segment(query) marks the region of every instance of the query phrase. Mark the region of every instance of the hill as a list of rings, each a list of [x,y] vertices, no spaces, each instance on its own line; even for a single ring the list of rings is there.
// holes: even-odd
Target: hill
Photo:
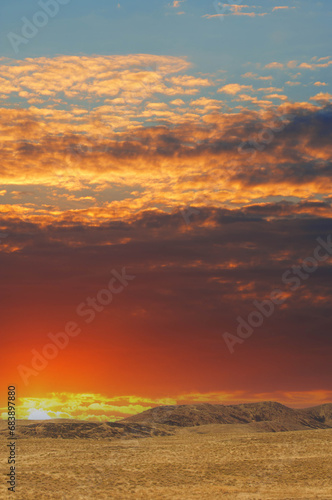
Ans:
[[[36,421],[17,421],[17,427],[16,434],[18,438],[31,437],[37,438],[88,439],[127,439],[174,435],[182,429],[189,428],[194,429],[200,427],[202,433],[207,432],[214,426],[214,432],[237,432],[244,433],[297,431],[313,429],[323,429],[332,428],[332,404],[326,404],[304,409],[293,409],[276,402],[261,402],[236,405],[202,404],[162,406],[154,408],[124,419],[118,422],[90,422],[67,419]],[[4,420],[0,428],[0,436],[8,437],[7,425]]]
[[[329,426],[330,427],[332,427],[332,404],[330,403],[326,403],[328,404],[324,404],[317,406],[300,410],[303,414],[306,414],[311,416],[317,420],[322,422]]]
[[[332,427],[331,416],[332,418],[332,404],[322,405],[322,406],[299,410],[293,409],[276,402],[261,402],[227,406],[216,404],[207,404],[162,406],[148,410],[136,415],[126,418],[121,422],[129,422],[150,425],[163,425],[181,427],[186,427],[216,424],[244,424],[249,425],[257,430],[277,432],[278,431],[316,429],[320,429]]]
[[[33,421],[17,421],[16,426],[16,438],[22,438],[26,437],[43,438],[78,439],[84,438],[93,439],[117,438],[128,439],[149,437],[156,436],[166,436],[174,433],[170,430],[166,429],[165,426],[154,426],[142,424],[114,422],[89,422],[74,420],[69,420],[53,419],[55,420]],[[7,426],[0,431],[0,436],[8,436]]]

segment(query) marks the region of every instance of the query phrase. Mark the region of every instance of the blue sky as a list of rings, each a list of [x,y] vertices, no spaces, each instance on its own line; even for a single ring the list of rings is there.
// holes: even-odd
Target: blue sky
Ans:
[[[170,2],[160,1],[148,1],[120,0],[120,7],[116,1],[97,0],[93,2],[85,0],[72,0],[66,5],[62,5],[58,14],[38,34],[28,45],[20,49],[20,57],[51,56],[57,54],[105,54],[149,53],[186,56],[204,71],[214,71],[218,68],[231,69],[236,73],[236,67],[248,61],[270,62],[270,60],[307,59],[322,53],[330,43],[331,7],[329,2],[264,0],[263,7],[254,9],[256,2],[245,2],[250,8],[244,8],[243,12],[267,13],[266,16],[249,17],[245,16],[226,16],[222,23],[219,18],[208,19],[201,16],[208,14],[213,15],[217,12],[212,1],[187,0],[181,3],[178,8],[171,7]],[[18,0],[14,2],[3,0],[1,4],[1,55],[9,57],[15,56],[6,35],[10,31],[19,33],[23,24],[20,18],[24,16],[30,19],[40,8],[37,1]],[[275,6],[288,6],[293,8],[271,12]]]
[[[186,0],[176,3],[164,1],[136,1],[132,0],[108,1],[104,0],[88,1],[69,0],[68,4],[60,6],[58,14],[52,19],[27,43],[19,45],[19,54],[15,53],[8,37],[9,32],[21,35],[24,17],[31,21],[40,8],[38,2],[22,0],[14,2],[4,0],[1,4],[0,36],[1,56],[19,59],[31,57],[62,55],[109,55],[138,53],[186,57],[192,64],[191,73],[215,73],[219,71],[227,71],[227,82],[243,82],[241,75],[249,72],[257,74],[257,63],[261,75],[272,75],[275,87],[281,87],[293,74],[275,70],[262,72],[261,68],[273,61],[285,64],[289,61],[310,62],[311,58],[329,56],[330,48],[331,4],[327,1],[290,1],[268,0],[260,3],[250,0],[246,2],[234,1],[238,6],[238,13],[256,13],[253,17],[246,15],[228,15],[233,11],[220,2],[217,7],[211,1]],[[311,86],[317,79],[325,82],[330,74],[330,67],[319,69],[319,78],[309,70],[302,71],[301,85],[288,88],[288,97],[292,100],[307,100],[311,94]],[[221,12],[227,14],[223,17],[203,17],[214,16]]]

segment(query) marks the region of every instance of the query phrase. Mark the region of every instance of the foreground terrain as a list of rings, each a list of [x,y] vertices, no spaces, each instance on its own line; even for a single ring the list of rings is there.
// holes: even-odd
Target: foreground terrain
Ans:
[[[16,494],[8,496],[3,481],[0,488],[0,498],[13,498],[20,500],[57,499],[61,500],[78,499],[232,499],[273,499],[277,500],[288,499],[332,499],[332,456],[332,429],[323,429],[283,432],[259,432],[240,424],[226,425],[210,424],[193,427],[180,428],[172,435],[142,438],[114,439],[59,439],[40,437],[23,437],[17,440],[18,450],[18,484]],[[5,459],[5,437],[1,435],[1,464]]]
[[[33,421],[29,420],[20,420],[15,432],[18,438],[35,438],[90,439],[126,439],[173,435],[181,428],[214,424],[230,426],[241,425],[242,431],[251,432],[281,432],[332,428],[332,404],[328,403],[314,407],[301,409],[293,409],[277,402],[265,401],[267,402],[250,403],[237,405],[203,404],[160,406],[150,409],[117,422],[88,422],[80,420],[66,419]],[[8,436],[7,423],[3,419],[0,423],[0,436]]]
[[[269,499],[284,500],[332,499],[332,403],[304,409],[292,409],[276,402],[260,402],[229,406],[208,404],[178,405],[157,407],[117,422],[88,422],[76,420],[18,421],[16,433],[17,443],[17,490],[15,496],[17,500],[42,499],[143,499],[246,499],[250,500]],[[0,424],[1,464],[6,462],[8,437],[7,423],[3,420]],[[0,498],[10,498],[3,480],[0,489]]]

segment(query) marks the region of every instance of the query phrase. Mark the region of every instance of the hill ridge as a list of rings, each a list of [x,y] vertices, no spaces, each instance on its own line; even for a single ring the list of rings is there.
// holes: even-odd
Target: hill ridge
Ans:
[[[191,428],[215,425],[220,429],[224,428],[226,432],[233,429],[243,432],[278,432],[332,428],[332,402],[307,408],[297,409],[290,408],[278,402],[272,401],[263,401],[256,403],[244,403],[236,405],[227,405],[207,403],[196,403],[188,405],[168,405],[156,407],[126,418],[116,422],[97,422],[68,419],[56,419],[41,421],[17,421],[17,438],[43,438],[82,439],[131,439],[173,435],[183,428]],[[7,423],[0,427],[0,436],[7,436]]]
[[[295,430],[302,428],[327,428],[332,427],[332,403],[301,409],[296,409],[290,408],[278,402],[272,401],[264,401],[255,403],[244,403],[236,405],[229,405],[206,403],[199,403],[187,405],[172,405],[156,407],[126,418],[121,421],[126,422],[152,424],[158,424],[181,427],[195,426],[213,424],[248,424],[266,422],[274,422],[276,428],[288,428]]]

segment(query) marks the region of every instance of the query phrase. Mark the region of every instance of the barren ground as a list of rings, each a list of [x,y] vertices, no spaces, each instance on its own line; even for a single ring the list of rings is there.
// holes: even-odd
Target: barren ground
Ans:
[[[18,475],[16,495],[8,494],[3,480],[0,489],[0,498],[21,500],[58,499],[117,499],[246,499],[250,500],[267,499],[283,500],[298,499],[332,499],[332,429],[274,433],[249,433],[237,425],[208,425],[192,428],[181,429],[174,436],[121,440],[25,438],[17,440],[18,461],[17,465]],[[2,436],[0,459],[4,466],[6,460],[5,440]],[[7,464],[2,469],[7,474]]]

